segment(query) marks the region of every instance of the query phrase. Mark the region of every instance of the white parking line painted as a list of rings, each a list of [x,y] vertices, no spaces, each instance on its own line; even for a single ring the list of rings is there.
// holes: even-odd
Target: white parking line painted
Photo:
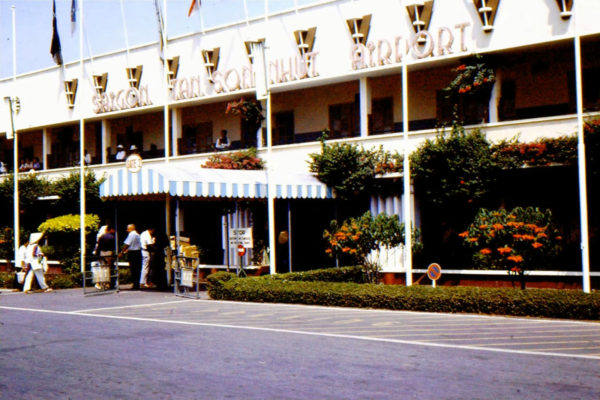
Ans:
[[[188,300],[180,300],[164,302],[156,303],[139,304],[133,305],[119,306],[109,307],[90,309],[86,309],[71,311],[73,313],[84,313],[96,311],[115,310],[120,309],[133,308],[148,307],[152,307],[160,305],[165,305],[170,304],[187,302],[194,301],[192,298]]]
[[[10,310],[24,312],[23,311],[74,316],[133,321],[192,326],[198,326],[268,332],[294,334],[356,340],[402,344],[419,346],[492,352],[523,355],[577,358],[600,360],[600,357],[596,356],[547,352],[540,352],[508,349],[486,348],[471,346],[455,345],[439,343],[426,343],[415,341],[358,336],[339,334],[320,333],[304,331],[267,328],[261,327],[228,325],[174,320],[164,320],[152,318],[146,318],[123,316],[107,315],[79,312],[46,310],[16,307],[0,306],[0,309]]]

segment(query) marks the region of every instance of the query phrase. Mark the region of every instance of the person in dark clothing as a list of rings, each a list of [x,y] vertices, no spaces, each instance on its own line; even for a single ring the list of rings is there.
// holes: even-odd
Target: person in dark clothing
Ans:
[[[108,266],[110,269],[110,282],[112,287],[115,287],[116,283],[116,277],[117,275],[115,269],[117,268],[114,263],[115,259],[115,229],[109,222],[105,228],[104,233],[97,239],[96,251],[99,257],[99,262],[101,266]],[[100,289],[99,285],[97,283],[96,288]],[[104,289],[106,289],[108,285],[104,285]]]

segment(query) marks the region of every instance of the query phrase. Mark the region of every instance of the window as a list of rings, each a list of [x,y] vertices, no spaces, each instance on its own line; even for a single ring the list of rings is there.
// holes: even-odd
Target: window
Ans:
[[[373,99],[372,104],[372,113],[369,120],[370,124],[369,131],[370,134],[375,134],[391,132],[394,130],[393,111],[393,97],[384,97],[386,98]]]
[[[499,119],[502,121],[514,119],[517,117],[516,108],[515,109],[516,99],[516,85],[515,80],[503,80],[501,84],[501,96],[498,109],[499,115]]]
[[[273,141],[275,145],[280,144],[288,144],[294,142],[294,115],[293,111],[285,111],[281,112],[275,113],[274,118]]]
[[[359,136],[360,132],[359,123],[359,111],[358,102],[349,103],[339,104],[329,106],[329,126],[331,138],[342,138],[346,137]]]
[[[582,71],[583,106],[584,111],[596,111],[600,110],[600,67],[593,68],[587,68]],[[574,71],[569,72],[569,107],[571,112],[576,112],[576,84]]]
[[[463,124],[467,125],[484,123],[488,121],[488,112],[490,93],[489,91],[484,91],[471,95],[454,96],[451,98],[447,98],[447,93],[443,90],[437,90],[437,116],[438,122],[447,124],[454,120],[454,112],[455,108],[459,119]]]
[[[204,122],[194,125],[187,125],[183,126],[182,137],[179,141],[179,154],[183,155],[186,154],[193,154],[211,151],[213,147],[212,128],[212,122]]]

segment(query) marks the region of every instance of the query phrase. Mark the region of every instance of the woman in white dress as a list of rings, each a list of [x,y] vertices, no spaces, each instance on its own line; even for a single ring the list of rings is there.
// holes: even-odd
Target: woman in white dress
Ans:
[[[44,255],[38,243],[44,233],[36,232],[30,235],[29,242],[26,253],[25,260],[26,265],[29,267],[25,280],[23,288],[23,293],[31,293],[31,286],[34,274],[41,289],[47,292],[51,292],[53,290],[46,284],[44,275],[43,266],[41,261]]]

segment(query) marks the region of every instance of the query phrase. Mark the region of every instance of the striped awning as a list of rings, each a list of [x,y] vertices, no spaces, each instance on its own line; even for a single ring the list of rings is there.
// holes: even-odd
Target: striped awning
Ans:
[[[123,168],[108,172],[103,175],[104,180],[99,187],[100,196],[105,198],[108,197],[122,197],[157,194],[164,194],[168,193],[168,187],[169,183],[160,169],[143,167],[139,172],[135,173],[129,172],[127,169]]]
[[[172,166],[148,167],[144,166],[138,173],[132,173],[123,168],[104,174],[105,181],[100,185],[100,196],[105,198],[110,197],[131,197],[169,194],[176,197],[232,198],[268,198],[267,172],[263,170],[232,170],[199,168],[192,171]],[[308,173],[277,173],[271,173],[271,178],[276,198],[299,199],[320,199],[333,198],[332,190]]]

